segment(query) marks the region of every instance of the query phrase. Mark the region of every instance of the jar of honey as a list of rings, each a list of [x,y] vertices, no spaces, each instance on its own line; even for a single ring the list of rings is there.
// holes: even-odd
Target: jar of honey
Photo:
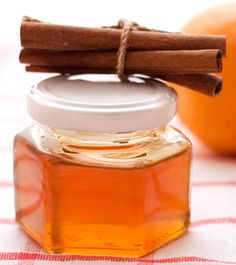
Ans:
[[[167,124],[176,113],[177,97],[176,92],[164,84],[156,80],[142,77],[130,77],[128,82],[120,82],[115,76],[101,75],[83,75],[73,76],[65,75],[50,78],[39,83],[30,90],[28,96],[28,113],[37,122],[19,133],[14,139],[14,179],[15,187],[16,219],[23,230],[42,246],[45,251],[55,253],[69,253],[89,255],[103,255],[137,257],[145,255],[179,236],[188,230],[190,209],[189,203],[190,183],[191,143],[183,134]]]

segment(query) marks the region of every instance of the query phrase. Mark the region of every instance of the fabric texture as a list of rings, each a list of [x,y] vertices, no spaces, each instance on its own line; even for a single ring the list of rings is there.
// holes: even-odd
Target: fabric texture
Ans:
[[[193,265],[200,264],[236,264],[236,157],[226,157],[218,155],[207,149],[198,142],[183,126],[177,119],[173,124],[190,137],[193,143],[194,152],[192,170],[191,225],[187,234],[144,257],[139,259],[133,258],[100,257],[71,255],[55,255],[46,253],[18,227],[14,220],[14,199],[12,157],[12,146],[14,135],[32,123],[26,112],[26,92],[31,85],[48,75],[27,74],[19,64],[6,64],[0,66],[0,80],[1,84],[0,97],[0,208],[0,265],[41,265],[66,264],[70,265],[81,264],[94,264],[98,265],[115,264],[137,265],[152,264],[189,264]]]

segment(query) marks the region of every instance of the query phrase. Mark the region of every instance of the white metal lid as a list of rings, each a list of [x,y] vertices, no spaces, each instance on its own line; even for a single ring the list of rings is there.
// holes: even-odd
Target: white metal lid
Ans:
[[[164,84],[154,79],[139,77],[129,77],[130,82],[120,82],[116,75],[88,75],[61,75],[47,79],[32,87],[28,94],[28,114],[35,120],[40,123],[54,128],[71,130],[105,132],[113,133],[122,132],[127,132],[151,129],[166,124],[172,119],[176,112],[177,98],[176,92]]]

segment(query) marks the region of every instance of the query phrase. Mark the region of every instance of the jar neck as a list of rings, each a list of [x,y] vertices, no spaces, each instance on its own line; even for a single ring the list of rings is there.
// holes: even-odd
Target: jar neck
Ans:
[[[32,135],[34,142],[37,146],[37,149],[52,156],[52,157],[56,159],[58,158],[69,162],[88,166],[120,168],[142,168],[156,163],[171,156],[181,152],[187,148],[186,141],[183,141],[181,134],[168,125],[148,130],[122,133],[109,133],[87,132],[64,130],[51,128],[39,125],[35,125],[32,129]]]
[[[42,125],[36,125],[36,129],[40,135],[42,142],[47,145],[48,144],[57,142],[58,144],[62,145],[67,149],[72,149],[76,148],[76,150],[81,149],[108,149],[110,148],[115,149],[128,148],[135,145],[141,145],[159,137],[166,129],[166,125],[160,127],[147,130],[137,131],[132,132],[114,133],[93,132],[89,132],[66,130],[52,128]]]

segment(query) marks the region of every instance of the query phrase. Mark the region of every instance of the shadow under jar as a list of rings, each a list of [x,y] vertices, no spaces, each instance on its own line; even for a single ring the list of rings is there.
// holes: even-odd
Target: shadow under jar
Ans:
[[[63,253],[140,257],[147,254],[184,233],[188,229],[190,209],[189,205],[191,150],[191,143],[182,133],[167,124],[175,116],[177,96],[175,92],[164,84],[152,79],[132,77],[129,82],[121,82],[114,76],[98,76],[94,75],[72,76],[65,75],[51,78],[43,81],[30,90],[28,96],[28,112],[37,123],[19,133],[14,140],[14,167],[16,219],[20,226],[48,252]]]

